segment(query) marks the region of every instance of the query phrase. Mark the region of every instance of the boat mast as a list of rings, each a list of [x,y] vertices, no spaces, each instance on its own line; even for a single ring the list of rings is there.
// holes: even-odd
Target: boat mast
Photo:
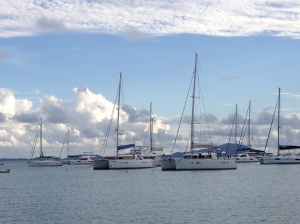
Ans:
[[[69,160],[69,152],[68,154],[69,150],[69,127],[68,125],[67,134],[67,157]]]
[[[194,151],[194,113],[195,97],[196,81],[197,69],[198,55],[196,52],[195,56],[195,60],[194,77],[194,84],[193,88],[192,103],[192,109],[191,126],[191,153],[195,152]]]
[[[43,158],[42,143],[42,119],[41,117],[40,128],[40,158]]]
[[[122,73],[120,73],[120,78],[118,92],[118,106],[117,111],[118,109],[117,118],[117,126],[116,133],[117,131],[116,142],[116,155],[118,155],[119,141],[119,124],[120,108],[120,103],[121,87]]]
[[[251,142],[250,137],[251,139],[250,130],[250,115],[251,105],[251,101],[249,101],[249,113],[248,128],[248,145],[250,149],[251,147]]]
[[[237,103],[236,105],[235,120],[235,154],[237,154]]]
[[[278,145],[277,154],[279,154],[280,150],[280,132],[279,134],[280,130],[280,92],[281,88],[279,88],[278,101],[278,131],[277,129],[278,133]]]
[[[152,140],[153,136],[152,137],[153,129],[153,125],[152,110],[152,101],[150,104],[150,149],[152,153],[153,145],[153,138]]]

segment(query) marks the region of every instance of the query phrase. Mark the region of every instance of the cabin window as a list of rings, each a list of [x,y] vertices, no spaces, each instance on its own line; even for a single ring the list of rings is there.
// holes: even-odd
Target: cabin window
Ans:
[[[124,162],[124,164],[128,164],[128,162]]]
[[[201,164],[201,162],[196,162],[196,164]]]

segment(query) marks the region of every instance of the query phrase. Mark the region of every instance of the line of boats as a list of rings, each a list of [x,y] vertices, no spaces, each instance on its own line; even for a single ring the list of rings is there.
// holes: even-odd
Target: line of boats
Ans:
[[[121,110],[120,103],[122,83],[122,73],[120,73],[120,77],[117,95],[118,104],[116,104],[117,118],[115,133],[116,150],[114,155],[106,156],[105,151],[108,139],[108,135],[106,136],[103,144],[104,148],[103,157],[97,158],[91,153],[86,153],[79,158],[73,159],[69,156],[66,160],[61,160],[56,157],[44,157],[42,147],[42,117],[40,123],[39,130],[36,136],[28,163],[30,167],[53,166],[60,166],[64,164],[77,165],[88,164],[92,165],[94,170],[117,169],[137,169],[159,167],[164,171],[169,170],[226,170],[237,169],[237,163],[245,163],[260,162],[260,164],[300,164],[300,157],[294,153],[288,153],[280,154],[281,150],[299,149],[300,146],[289,146],[291,145],[281,146],[279,143],[279,124],[278,127],[278,151],[277,155],[266,153],[266,149],[260,153],[248,151],[244,151],[241,153],[236,152],[235,156],[227,156],[225,152],[220,149],[219,145],[213,144],[200,144],[195,141],[195,108],[196,90],[198,55],[196,52],[195,57],[195,66],[193,74],[193,81],[192,102],[190,128],[189,151],[184,153],[182,157],[178,158],[174,158],[170,155],[163,154],[163,148],[154,148],[152,142],[153,123],[152,112],[152,103],[150,106],[150,146],[146,146],[139,144],[131,144],[121,145],[119,139],[122,134],[119,127]],[[39,136],[40,142],[40,158],[37,160],[32,159],[33,153]],[[280,112],[280,87],[279,94],[276,106],[278,105],[278,125]],[[128,153],[121,154],[119,151],[131,149]],[[174,149],[173,146],[172,154]],[[249,121],[250,123],[250,114]]]

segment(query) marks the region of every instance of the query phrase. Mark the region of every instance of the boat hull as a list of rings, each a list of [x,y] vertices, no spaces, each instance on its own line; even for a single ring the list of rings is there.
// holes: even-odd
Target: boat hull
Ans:
[[[32,160],[28,162],[29,167],[42,167],[57,166],[61,166],[63,165],[61,161],[51,160],[40,160],[34,161],[36,160]]]
[[[5,169],[7,170],[0,170],[0,173],[10,173],[10,169]]]
[[[109,169],[109,161],[107,160],[94,160],[93,163],[93,169],[96,170],[102,170]]]
[[[290,158],[286,158],[270,157],[262,157],[260,161],[260,164],[264,165],[273,164],[300,164],[300,158],[293,158],[295,157]]]
[[[155,168],[155,167],[152,162],[152,160],[144,159],[146,160],[109,160],[109,169],[136,169],[151,168]]]
[[[160,162],[161,170],[164,171],[176,170],[176,164],[174,159],[162,159]]]
[[[237,169],[237,166],[234,160],[232,159],[185,159],[178,159],[180,160],[176,161],[176,170],[224,170]]]
[[[69,164],[72,165],[89,165],[93,164],[93,161],[80,161],[74,160],[76,161],[70,161]]]

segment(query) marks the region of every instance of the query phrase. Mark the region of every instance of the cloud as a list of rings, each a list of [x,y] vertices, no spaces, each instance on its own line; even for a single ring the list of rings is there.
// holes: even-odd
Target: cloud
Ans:
[[[19,122],[26,123],[36,123],[34,124],[38,123],[39,119],[39,116],[35,113],[22,113],[18,114],[15,114],[13,117],[13,119]]]
[[[151,35],[144,33],[133,27],[128,27],[128,29],[127,27],[123,33],[123,36],[131,40],[137,41],[142,40],[146,40],[151,38]]]
[[[5,122],[6,120],[6,116],[2,113],[0,111],[0,122]]]
[[[1,49],[0,49],[0,62],[2,60],[6,60],[10,59],[9,55],[5,50]]]
[[[110,1],[106,0],[102,1],[93,0],[89,1],[81,0],[75,1],[71,3],[67,0],[55,0],[51,1],[45,0],[36,1],[24,0],[16,0],[12,2],[7,0],[0,1],[0,36],[5,37],[28,36],[37,34],[37,31],[62,31],[67,28],[74,31],[99,33],[118,34],[122,34],[129,38],[136,40],[140,40],[150,36],[183,34],[183,33],[218,36],[234,36],[267,35],[296,38],[300,37],[299,11],[299,4],[297,0],[291,0],[285,1],[281,0],[274,2],[256,1],[252,0],[248,1],[239,1],[235,0],[231,1],[208,0],[200,1],[195,0],[179,1],[169,1],[141,0],[138,2],[131,0]]]
[[[239,80],[239,77],[235,75],[231,75],[233,76],[226,77],[222,77],[222,81],[228,81]]]
[[[36,21],[36,28],[41,31],[64,31],[68,30],[66,26],[62,23],[59,21],[55,19],[51,19],[44,17],[40,18]]]
[[[72,100],[67,102],[54,96],[50,96],[46,95],[40,98],[37,108],[32,108],[32,103],[27,99],[17,99],[13,91],[6,89],[0,89],[0,146],[4,149],[0,151],[0,157],[23,157],[27,158],[36,134],[40,118],[43,117],[43,142],[45,149],[45,155],[58,155],[62,146],[68,125],[70,128],[70,153],[75,154],[85,151],[92,151],[95,153],[100,154],[105,137],[108,133],[108,148],[107,153],[112,154],[115,148],[116,122],[116,114],[113,115],[114,120],[110,121],[114,105],[114,103],[107,100],[103,95],[94,93],[86,87],[73,89],[74,96]],[[123,106],[120,109],[121,118],[120,131],[120,144],[132,143],[136,140],[149,145],[149,111],[143,108],[137,109],[130,105],[126,105],[126,111]],[[204,143],[211,143],[223,144],[228,142],[230,134],[234,132],[232,125],[234,114],[233,112],[227,117],[219,121],[215,115],[210,114],[194,121],[202,125],[195,125],[195,140]],[[170,153],[173,147],[179,121],[178,118],[171,119],[172,129],[168,123],[171,123],[157,114],[153,114],[154,121],[153,134],[155,145],[164,147],[166,153]],[[266,142],[273,114],[273,109],[265,108],[264,110],[256,114],[252,117],[251,126],[251,144],[257,148],[263,148]],[[282,117],[282,126],[281,130],[287,135],[286,142],[298,144],[300,137],[300,117],[296,113],[289,116]],[[190,116],[185,116],[177,137],[175,151],[179,150],[184,151],[188,144],[190,131]],[[269,143],[270,147],[276,146],[276,130],[273,130]],[[239,139],[244,119],[244,116],[239,115],[238,134]],[[66,151],[63,151],[62,157],[66,156]],[[233,134],[230,141],[233,142]],[[244,143],[248,142],[244,137]]]

